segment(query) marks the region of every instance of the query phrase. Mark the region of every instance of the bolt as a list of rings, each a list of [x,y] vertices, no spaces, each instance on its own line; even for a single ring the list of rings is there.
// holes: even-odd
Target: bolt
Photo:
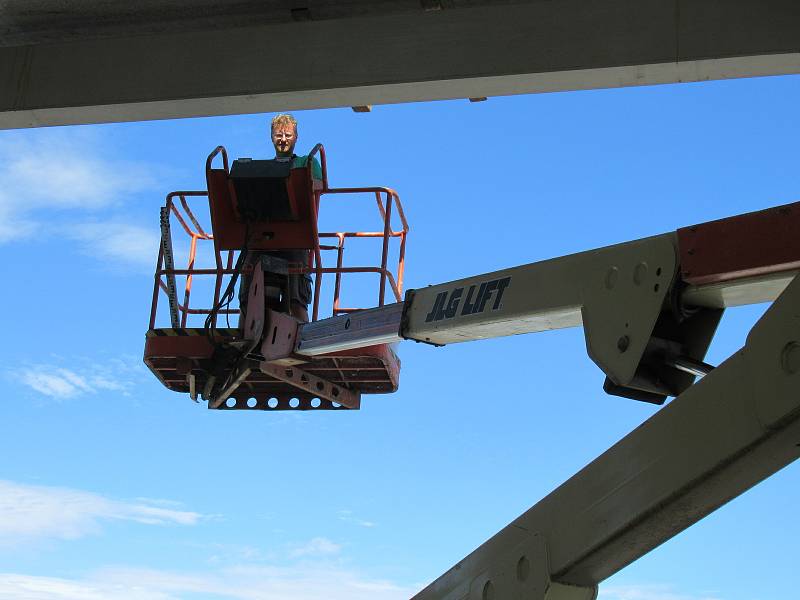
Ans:
[[[624,335],[619,338],[617,343],[617,347],[620,353],[626,352],[630,344],[630,339],[628,335]]]
[[[519,582],[524,582],[528,579],[530,572],[530,562],[526,556],[522,556],[519,560],[517,564],[516,574]]]
[[[781,354],[781,365],[785,373],[792,375],[800,371],[800,344],[793,341],[785,345]]]
[[[617,267],[613,266],[607,271],[605,282],[605,287],[609,290],[613,289],[616,285],[618,278],[619,271]]]
[[[646,277],[648,270],[648,266],[646,262],[642,262],[635,266],[633,277],[633,280],[636,285],[640,285]]]

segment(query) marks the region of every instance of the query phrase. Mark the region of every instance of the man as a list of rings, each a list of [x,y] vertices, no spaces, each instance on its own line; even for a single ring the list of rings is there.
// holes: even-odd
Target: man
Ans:
[[[271,138],[276,152],[276,156],[275,160],[282,162],[292,160],[292,168],[306,167],[308,159],[308,156],[298,156],[294,154],[294,149],[298,138],[297,123],[296,119],[290,114],[279,114],[272,119],[271,126]],[[322,179],[322,173],[320,165],[315,157],[312,161],[312,174],[315,179]]]
[[[271,138],[275,151],[275,160],[281,162],[292,161],[291,168],[305,167],[308,162],[308,156],[297,156],[294,151],[298,136],[296,119],[291,114],[279,114],[271,120]],[[288,279],[288,290],[291,297],[291,315],[303,322],[308,322],[308,306],[312,298],[312,287],[310,274],[289,274]],[[259,263],[262,255],[270,255],[287,261],[294,267],[309,265],[309,250],[284,250],[283,251],[253,252],[247,257],[246,264],[252,267]],[[243,277],[240,289],[240,307],[245,308],[250,277]],[[322,169],[316,158],[312,158],[312,175],[314,179],[322,179]],[[278,289],[266,283],[265,293],[274,296],[278,293]]]

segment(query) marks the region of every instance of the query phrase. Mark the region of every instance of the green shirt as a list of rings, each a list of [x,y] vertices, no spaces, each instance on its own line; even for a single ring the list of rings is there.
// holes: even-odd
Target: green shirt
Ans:
[[[315,156],[312,160],[312,177],[315,179],[322,180],[322,172],[320,164]],[[302,156],[296,155],[293,161],[292,168],[299,168],[307,166],[308,159],[307,155]]]

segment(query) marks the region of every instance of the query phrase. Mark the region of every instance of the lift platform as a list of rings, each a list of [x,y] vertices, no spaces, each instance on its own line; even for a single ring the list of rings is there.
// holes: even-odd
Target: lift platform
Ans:
[[[272,161],[239,160],[230,167],[226,150],[219,146],[206,159],[207,190],[170,192],[161,211],[161,235],[144,356],[145,364],[168,389],[208,401],[208,408],[271,410],[359,409],[361,394],[385,394],[398,390],[400,363],[391,345],[379,342],[307,356],[295,353],[301,322],[288,314],[291,301],[288,276],[308,274],[314,277],[311,323],[319,321],[325,281],[333,280],[330,316],[356,316],[361,309],[341,306],[344,280],[357,274],[377,276],[377,308],[385,305],[388,296],[396,303],[402,299],[404,260],[408,226],[398,194],[386,187],[330,188],[325,150],[319,143],[307,158],[307,166],[276,172]],[[344,199],[363,201],[366,196],[380,226],[371,231],[318,232],[319,210],[340,211]],[[363,242],[379,243],[380,251],[374,264],[347,266],[345,249]],[[249,293],[245,314],[235,300],[237,279],[249,277]],[[266,276],[277,276],[281,294],[270,306],[264,292]],[[308,255],[306,265],[275,256],[286,250]],[[256,255],[260,261],[272,261],[268,270],[247,264],[246,257]],[[322,179],[313,178],[312,160],[319,156]],[[176,268],[176,250],[186,261],[186,268]],[[182,234],[177,243],[173,238],[175,228]],[[198,286],[205,303],[197,304]],[[169,327],[160,326],[168,317]]]
[[[399,366],[389,348],[405,339],[435,346],[582,325],[588,354],[605,375],[605,392],[658,405],[674,400],[416,595],[417,600],[595,600],[600,582],[800,457],[800,202],[687,227],[660,235],[405,292],[401,300],[402,250],[396,286],[384,268],[375,271],[388,282],[396,301],[378,306],[358,311],[338,309],[335,299],[331,317],[317,319],[316,303],[312,322],[300,323],[283,313],[261,305],[255,288],[265,283],[255,274],[242,327],[193,333],[185,328],[191,282],[186,285],[184,303],[170,297],[171,329],[154,328],[156,295],[176,293],[169,275],[197,275],[191,252],[189,270],[169,269],[166,249],[160,255],[146,361],[167,386],[196,396],[198,387],[209,382],[196,379],[226,335],[229,348],[246,348],[223,389],[210,399],[212,409],[233,400],[233,408],[313,408],[314,398],[342,407],[363,390],[393,391]],[[749,334],[742,348],[717,367],[704,360],[724,309],[761,302],[773,302]],[[392,197],[377,203],[384,220],[383,247],[392,236],[405,240],[406,225],[394,232],[388,225]],[[169,350],[159,354],[155,347],[181,339],[200,348],[197,355]],[[225,275],[235,270],[231,253],[224,269],[220,252],[216,253],[216,300]],[[244,398],[259,387],[276,399]],[[319,276],[326,271],[317,260],[309,269]],[[219,315],[235,314],[235,309],[220,307]],[[283,399],[290,390],[296,406]],[[196,225],[194,239],[206,236]],[[176,196],[185,206],[186,194]]]

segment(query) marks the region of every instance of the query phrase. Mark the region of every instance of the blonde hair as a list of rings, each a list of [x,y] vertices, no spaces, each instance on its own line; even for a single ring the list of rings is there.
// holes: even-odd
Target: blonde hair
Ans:
[[[291,125],[296,133],[297,131],[297,122],[295,118],[290,114],[283,113],[277,115],[272,119],[271,124],[271,132],[273,132],[277,126]]]

